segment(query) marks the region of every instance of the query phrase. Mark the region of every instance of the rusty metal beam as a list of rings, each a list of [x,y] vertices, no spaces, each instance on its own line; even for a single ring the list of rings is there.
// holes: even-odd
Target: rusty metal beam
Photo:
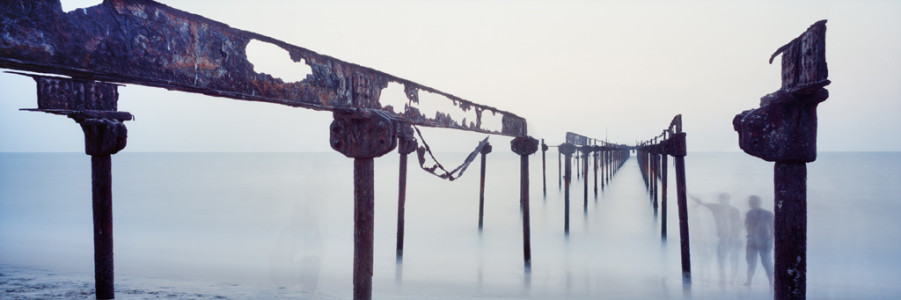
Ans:
[[[581,135],[571,132],[566,132],[566,137],[565,135],[566,143],[572,144],[576,146],[587,145],[589,140],[589,138],[585,136]]]
[[[241,100],[258,101],[319,110],[375,109],[384,110],[415,125],[458,129],[511,136],[526,136],[526,120],[509,112],[475,103],[435,89],[373,69],[346,62],[260,34],[233,28],[223,23],[148,0],[107,0],[99,5],[66,13],[62,11],[59,1],[8,0],[0,3],[0,68],[5,68],[62,75],[90,80],[143,85]],[[274,45],[287,51],[293,61],[305,63],[312,71],[302,81],[285,82],[268,74],[256,72],[247,58],[246,47],[253,40]],[[419,110],[422,93],[434,93],[457,111],[441,111],[429,115]],[[380,101],[381,93],[391,82],[402,86],[407,99],[403,108],[390,106]],[[491,129],[486,121],[488,114],[501,120]],[[469,119],[458,117],[463,114],[470,115]]]

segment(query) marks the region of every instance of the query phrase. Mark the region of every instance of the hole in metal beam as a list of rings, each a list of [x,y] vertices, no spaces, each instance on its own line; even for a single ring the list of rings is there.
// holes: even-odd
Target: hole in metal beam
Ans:
[[[68,13],[80,9],[82,9],[102,4],[103,0],[62,0],[60,1],[63,12]]]
[[[255,72],[270,75],[274,78],[280,79],[284,82],[297,82],[301,81],[312,74],[312,68],[302,59],[298,63],[291,59],[288,51],[273,44],[252,39],[248,44],[245,49],[248,61],[252,64]]]

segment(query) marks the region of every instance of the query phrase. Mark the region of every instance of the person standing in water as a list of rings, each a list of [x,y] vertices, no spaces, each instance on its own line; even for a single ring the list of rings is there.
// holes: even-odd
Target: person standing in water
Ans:
[[[731,268],[731,273],[730,282],[734,282],[738,274],[739,258],[741,223],[741,218],[739,210],[730,204],[730,196],[726,193],[719,193],[719,203],[707,203],[694,196],[690,197],[696,202],[709,209],[713,215],[717,230],[718,243],[717,246],[717,254],[721,285],[725,283],[725,262],[728,257]]]
[[[751,208],[746,214],[745,221],[745,225],[747,232],[747,237],[746,256],[748,267],[746,285],[750,285],[757,265],[757,257],[759,256],[769,281],[770,288],[773,288],[773,263],[771,257],[771,250],[773,249],[774,227],[774,216],[772,212],[760,208],[761,204],[761,198],[755,195],[749,196],[749,204]]]

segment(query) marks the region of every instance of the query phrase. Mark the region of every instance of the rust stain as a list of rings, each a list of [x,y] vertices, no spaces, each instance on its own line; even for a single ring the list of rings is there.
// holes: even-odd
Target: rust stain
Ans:
[[[388,110],[378,102],[381,92],[391,82],[403,85],[410,104],[418,104],[421,90],[445,97],[455,110],[427,116],[410,106],[391,108],[394,116],[422,126],[442,127],[513,136],[525,136],[527,131],[525,120],[517,115],[488,106],[478,104],[423,85],[369,68],[346,62],[266,36],[233,28],[225,24],[147,0],[106,0],[103,4],[67,13],[62,12],[59,1],[9,0],[0,5],[0,42],[0,67],[70,76],[95,80],[144,85],[241,100],[260,101],[319,110],[369,109]],[[273,44],[288,51],[292,60],[308,64],[313,72],[302,81],[288,83],[268,75],[254,72],[244,50],[251,39]],[[502,128],[484,128],[481,117],[486,109],[502,116]],[[455,121],[451,116],[462,114],[474,108],[476,119]]]

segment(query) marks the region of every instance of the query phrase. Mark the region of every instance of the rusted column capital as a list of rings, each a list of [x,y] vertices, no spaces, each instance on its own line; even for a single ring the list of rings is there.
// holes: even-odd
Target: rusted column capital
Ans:
[[[769,161],[788,163],[802,163],[811,162],[816,159],[817,105],[828,98],[829,94],[824,87],[830,84],[825,54],[825,20],[821,20],[810,26],[803,34],[777,50],[770,59],[771,64],[776,55],[782,54],[782,87],[777,91],[760,98],[760,108],[748,110],[736,115],[733,121],[733,128],[738,132],[740,148],[750,155]]]
[[[797,163],[811,162],[816,159],[816,143],[817,121],[816,109],[818,104],[828,98],[828,90],[820,88],[812,93],[805,94],[788,92],[782,89],[761,98],[761,104],[759,108],[745,111],[735,116],[733,123],[734,130],[739,133],[739,147],[750,155],[769,161],[773,161]]]
[[[381,156],[391,151],[397,146],[396,129],[397,123],[379,110],[353,110],[351,111],[337,111],[333,113],[334,119],[330,127],[330,144],[333,149],[351,158],[373,158]]]
[[[104,118],[75,118],[74,116],[75,121],[81,125],[85,136],[85,152],[89,155],[111,155],[116,153],[125,148],[127,139],[127,128],[120,120]]]
[[[583,153],[583,157],[587,157],[589,153],[590,153],[595,150],[594,149],[593,146],[590,146],[586,145],[585,146],[581,146],[578,150]]]
[[[570,155],[574,153],[576,149],[575,145],[568,143],[562,143],[558,148],[559,152],[565,155]]]
[[[514,138],[511,142],[511,150],[515,153],[521,155],[530,155],[536,152],[538,148],[539,141],[537,139],[527,136],[521,136]]]
[[[686,132],[680,132],[671,135],[667,140],[662,143],[662,152],[666,154],[671,155],[675,157],[685,157],[687,152],[686,149]]]
[[[416,150],[418,144],[416,140],[413,135],[413,131],[412,127],[408,124],[398,124],[398,135],[397,137],[398,141],[397,148],[399,153],[403,155],[409,154]]]
[[[492,152],[493,148],[491,145],[492,144],[486,144],[482,149],[480,153],[484,155],[486,155]]]

